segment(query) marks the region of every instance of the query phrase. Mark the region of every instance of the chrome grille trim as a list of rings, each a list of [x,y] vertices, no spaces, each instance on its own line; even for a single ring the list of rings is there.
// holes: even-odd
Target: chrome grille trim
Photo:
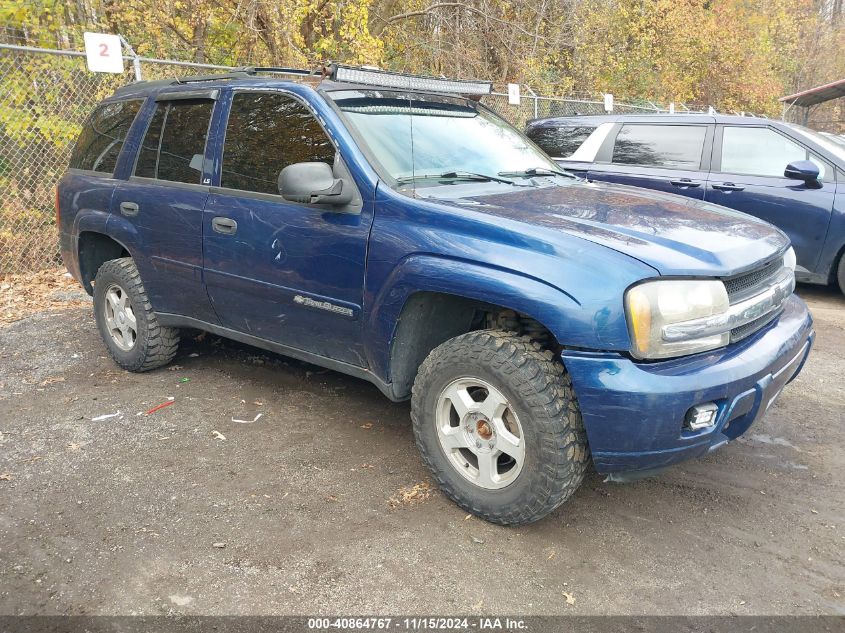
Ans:
[[[749,298],[731,304],[727,311],[717,315],[666,325],[662,329],[662,339],[668,342],[682,341],[731,333],[732,340],[734,331],[740,331],[744,337],[752,334],[754,330],[745,328],[754,322],[759,322],[759,327],[765,326],[764,317],[774,318],[793,291],[795,286],[794,273],[788,268],[782,267],[776,277],[770,279],[762,291]]]

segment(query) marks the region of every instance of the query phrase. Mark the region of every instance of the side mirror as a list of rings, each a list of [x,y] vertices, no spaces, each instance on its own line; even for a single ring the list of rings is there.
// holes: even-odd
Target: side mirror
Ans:
[[[341,205],[347,204],[353,200],[353,187],[342,179],[335,178],[332,169],[328,164],[320,162],[304,162],[292,164],[284,168],[279,175],[278,182],[279,191],[283,198],[289,201],[308,204],[318,204]]]
[[[807,160],[799,160],[789,163],[784,172],[784,177],[790,179],[801,180],[807,182],[817,181],[820,174],[819,167],[811,161]]]

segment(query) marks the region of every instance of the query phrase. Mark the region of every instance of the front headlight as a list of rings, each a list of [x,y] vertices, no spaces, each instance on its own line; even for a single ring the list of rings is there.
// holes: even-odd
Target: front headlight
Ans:
[[[693,333],[679,341],[678,336],[667,334],[678,330],[666,326],[692,321],[700,323],[710,317],[718,317],[725,314],[729,307],[729,298],[724,284],[718,280],[658,280],[643,283],[629,289],[625,296],[625,306],[632,343],[632,354],[639,359],[654,359],[674,357],[708,350],[727,345],[730,340],[730,332],[698,337]]]
[[[796,255],[794,250],[791,246],[784,255],[783,259],[783,263],[784,267],[788,268],[794,272],[796,268],[796,262],[797,264]]]

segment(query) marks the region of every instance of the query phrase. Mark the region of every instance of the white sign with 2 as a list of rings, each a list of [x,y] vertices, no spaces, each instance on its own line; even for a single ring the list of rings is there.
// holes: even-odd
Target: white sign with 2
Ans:
[[[116,35],[85,32],[84,39],[88,70],[94,72],[123,73],[124,69],[120,37]]]

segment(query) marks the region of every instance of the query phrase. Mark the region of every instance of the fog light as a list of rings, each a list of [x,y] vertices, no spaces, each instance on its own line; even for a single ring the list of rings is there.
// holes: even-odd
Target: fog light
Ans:
[[[706,428],[715,424],[718,411],[718,407],[713,403],[708,403],[695,406],[689,409],[685,417],[684,425],[688,430],[697,431]]]

